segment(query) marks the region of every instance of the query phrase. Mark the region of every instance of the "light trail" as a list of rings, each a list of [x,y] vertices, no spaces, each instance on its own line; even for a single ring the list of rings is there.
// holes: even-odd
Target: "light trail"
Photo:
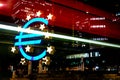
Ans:
[[[87,43],[100,45],[105,46],[113,47],[120,48],[120,45],[116,44],[109,43],[97,41],[90,40],[82,38],[73,37],[64,35],[51,33],[34,30],[31,30],[22,28],[18,29],[17,27],[12,27],[14,26],[0,24],[0,28],[3,29],[7,30],[16,31],[18,32],[19,31],[27,33],[29,32],[29,33],[41,35],[47,35],[57,38],[65,39],[70,40],[83,42]]]

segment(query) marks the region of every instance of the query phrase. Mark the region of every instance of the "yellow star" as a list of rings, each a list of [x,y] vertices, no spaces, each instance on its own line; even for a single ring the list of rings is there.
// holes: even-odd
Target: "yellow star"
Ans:
[[[48,31],[45,35],[45,38],[50,38],[49,33],[48,35]]]
[[[50,52],[48,49],[49,54],[52,54],[52,56],[55,52],[55,47],[54,46],[50,46],[50,50],[51,48]]]
[[[26,48],[25,46],[26,52],[30,52],[31,47],[29,46],[27,46]]]
[[[50,63],[50,57],[45,56],[47,57],[43,58],[43,63],[45,63],[47,65],[51,64]]]
[[[50,53],[51,53],[53,49],[52,49],[51,45],[50,47],[47,47],[47,52]]]
[[[47,47],[47,52],[50,54],[54,54],[55,50],[55,47],[53,46],[49,46],[51,47]]]
[[[11,47],[11,52],[15,53],[14,52],[16,51],[16,48],[15,47]]]
[[[26,29],[28,34],[29,33],[30,33],[31,28],[30,27]]]
[[[36,11],[36,15],[39,16],[42,14],[39,10],[37,13]]]
[[[29,14],[26,19],[27,20],[29,21],[31,18],[31,16]]]
[[[26,63],[25,58],[21,58],[20,64],[21,63],[23,65]]]
[[[43,23],[41,26],[40,24],[40,29],[43,30],[44,30],[45,26]]]
[[[53,16],[54,15],[50,14],[47,16],[48,20],[51,20]]]

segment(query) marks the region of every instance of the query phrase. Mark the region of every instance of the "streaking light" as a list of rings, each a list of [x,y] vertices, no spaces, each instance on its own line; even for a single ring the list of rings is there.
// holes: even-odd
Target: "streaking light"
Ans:
[[[45,35],[47,34],[53,37],[64,39],[78,41],[87,43],[100,45],[112,47],[120,48],[120,45],[109,43],[97,41],[90,40],[86,39],[73,37],[64,35],[57,34],[42,32],[43,31],[30,30],[29,32],[34,34]],[[0,24],[0,28],[3,29],[15,31],[19,31],[17,29],[17,27],[10,26],[6,25]],[[27,30],[23,28],[21,28],[20,31],[22,32],[26,32],[27,34]]]

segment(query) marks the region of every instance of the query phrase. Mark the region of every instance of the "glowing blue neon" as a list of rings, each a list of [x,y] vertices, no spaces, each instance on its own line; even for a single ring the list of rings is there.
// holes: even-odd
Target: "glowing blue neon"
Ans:
[[[20,32],[20,34],[19,37],[16,37],[16,39],[18,39],[18,42],[14,44],[19,46],[21,54],[27,59],[29,60],[38,60],[42,58],[46,55],[46,50],[43,51],[43,52],[36,56],[30,56],[28,54],[25,53],[21,45],[26,44],[26,45],[30,44],[28,40],[27,42],[22,42],[22,38],[28,38],[29,37],[29,38],[32,38],[32,37],[38,37],[38,35],[35,35],[33,34],[31,36],[30,35],[28,36],[23,34],[23,32]],[[44,19],[44,18],[34,18],[29,21],[22,27],[25,29],[31,24],[35,22],[41,22],[47,25],[48,25],[48,20]],[[36,44],[36,43],[41,43],[40,39],[38,42],[35,43],[35,41],[31,42],[32,45],[33,43]],[[42,35],[39,35],[39,36],[42,36]],[[24,36],[22,37],[22,36]],[[30,37],[29,36],[30,36]],[[40,42],[39,41],[40,41]]]
[[[41,42],[41,40],[33,40],[29,41],[17,42],[16,41],[15,46],[24,45],[29,45],[36,44],[40,44]]]
[[[41,54],[38,55],[33,57],[34,60],[38,60],[46,56],[46,52],[48,51],[44,50]]]
[[[34,60],[32,61],[37,60],[38,60],[42,58],[46,55],[46,50],[45,50],[40,54],[36,56],[31,56],[26,54],[23,49],[22,46],[19,46],[20,51],[23,56],[24,57],[29,60]]]
[[[18,39],[23,38],[21,39],[26,38],[30,38],[42,36],[44,35],[34,34],[26,34],[21,36],[16,36],[15,39]]]

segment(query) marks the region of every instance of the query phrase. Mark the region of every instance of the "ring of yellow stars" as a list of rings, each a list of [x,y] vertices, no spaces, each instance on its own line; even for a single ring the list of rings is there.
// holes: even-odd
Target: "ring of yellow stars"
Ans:
[[[31,47],[30,46],[26,46],[28,47],[25,47],[26,52],[30,52]]]
[[[31,18],[31,16],[29,14],[26,19],[27,20],[29,21]]]
[[[45,26],[44,24],[41,24],[39,29],[44,30]]]
[[[48,20],[51,20],[53,16],[54,15],[50,14],[47,16]]]
[[[39,10],[37,13],[36,11],[36,16],[40,16],[42,14]]]
[[[15,47],[11,47],[11,52],[15,53],[14,52],[16,51],[16,48]]]

